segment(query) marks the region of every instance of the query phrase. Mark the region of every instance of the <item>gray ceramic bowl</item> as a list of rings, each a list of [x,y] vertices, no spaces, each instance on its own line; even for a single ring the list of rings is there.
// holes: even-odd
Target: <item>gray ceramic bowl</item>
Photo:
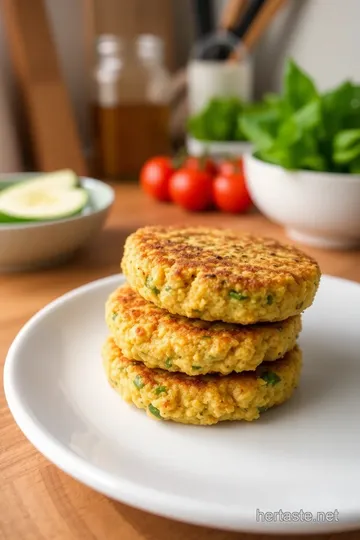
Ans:
[[[114,192],[112,188],[101,181],[81,176],[81,184],[89,192],[89,205],[78,215],[55,221],[9,224],[0,224],[0,272],[33,269],[54,264],[67,258],[79,248],[83,246],[102,228],[109,210],[114,200]],[[31,177],[31,173],[15,175],[17,179]],[[0,179],[0,184],[5,180],[7,184],[12,177],[3,175]]]

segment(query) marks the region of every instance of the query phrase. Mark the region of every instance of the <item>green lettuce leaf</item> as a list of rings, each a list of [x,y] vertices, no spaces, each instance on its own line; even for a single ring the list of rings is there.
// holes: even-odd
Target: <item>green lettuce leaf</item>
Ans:
[[[284,79],[284,101],[290,106],[292,110],[297,110],[318,97],[318,92],[312,79],[299,68],[292,59],[289,59],[286,65]]]

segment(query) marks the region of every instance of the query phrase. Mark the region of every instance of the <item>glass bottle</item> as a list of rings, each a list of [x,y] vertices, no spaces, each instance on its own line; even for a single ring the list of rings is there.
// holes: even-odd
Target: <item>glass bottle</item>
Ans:
[[[95,151],[98,174],[104,178],[129,180],[137,177],[141,167],[146,160],[157,154],[170,153],[169,115],[170,77],[163,64],[163,44],[161,39],[153,35],[141,35],[133,41],[124,41],[113,35],[104,35],[99,37],[97,44],[98,62],[95,71],[95,88],[94,123]]]

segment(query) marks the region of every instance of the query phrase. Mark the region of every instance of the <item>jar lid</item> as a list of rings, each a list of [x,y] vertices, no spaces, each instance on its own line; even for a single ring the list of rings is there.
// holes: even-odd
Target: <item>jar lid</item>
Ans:
[[[110,34],[102,34],[98,36],[96,42],[96,46],[97,52],[101,55],[115,55],[120,52],[121,46],[121,41],[116,35]]]
[[[162,39],[158,36],[153,34],[140,34],[136,40],[136,45],[138,54],[142,59],[147,60],[151,59],[162,60],[164,53],[164,43]]]

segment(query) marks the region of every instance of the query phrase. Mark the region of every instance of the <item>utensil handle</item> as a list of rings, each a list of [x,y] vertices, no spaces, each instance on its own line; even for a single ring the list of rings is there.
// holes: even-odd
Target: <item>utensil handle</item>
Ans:
[[[285,4],[288,0],[267,0],[261,8],[248,29],[239,45],[230,56],[228,61],[240,61],[244,51],[251,52],[262,36],[270,24],[271,21],[276,14]]]
[[[248,6],[248,0],[228,0],[225,5],[223,10],[221,14],[219,28],[225,30],[230,30],[234,28],[243,15]]]
[[[253,0],[248,6],[247,10],[245,12],[243,17],[240,22],[236,27],[232,29],[232,33],[239,39],[242,40],[244,35],[246,34],[253,21],[261,8],[266,1],[267,0]]]
[[[271,21],[277,12],[283,7],[287,0],[268,0],[263,6],[258,15],[254,20],[252,25],[249,28],[243,39],[243,43],[248,51],[252,50],[270,24]]]

